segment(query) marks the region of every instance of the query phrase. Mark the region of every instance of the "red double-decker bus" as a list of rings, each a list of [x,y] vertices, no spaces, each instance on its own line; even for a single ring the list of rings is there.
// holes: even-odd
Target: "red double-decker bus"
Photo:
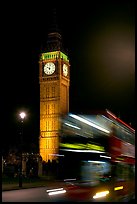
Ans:
[[[81,201],[100,202],[104,201],[113,202],[128,201],[135,198],[135,131],[132,127],[121,120],[108,110],[104,111],[98,111],[93,114],[89,115],[78,115],[70,113],[66,116],[62,118],[62,124],[60,136],[59,161],[59,179],[60,179],[65,181],[66,195],[71,201]]]

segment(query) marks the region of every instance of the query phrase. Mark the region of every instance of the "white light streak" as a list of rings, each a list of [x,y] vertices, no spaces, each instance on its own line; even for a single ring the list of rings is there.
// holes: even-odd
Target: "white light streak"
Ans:
[[[49,154],[47,155],[56,156],[63,156],[64,158],[64,155],[58,154]]]
[[[88,124],[88,125],[93,127],[106,133],[110,133],[110,131],[95,124],[83,118],[82,118],[79,116],[72,114],[70,114],[70,116],[86,124]]]
[[[76,129],[82,129],[69,123],[65,123],[66,125],[72,127]]]
[[[75,178],[73,179],[64,179],[64,181],[75,181],[77,179]]]
[[[81,150],[67,149],[60,149],[64,151],[78,152],[85,152],[98,153],[105,153],[103,151],[93,150]]]
[[[113,113],[106,109],[107,113],[113,117],[115,120],[117,118]]]
[[[63,188],[58,188],[54,189],[48,189],[47,192],[50,192],[63,190]]]
[[[62,188],[56,188],[58,189],[53,189],[47,190],[48,195],[54,195],[66,193],[66,192],[67,191]]]
[[[100,157],[111,159],[111,157],[110,156],[100,155]]]
[[[103,161],[98,161],[88,160],[88,162],[99,164],[102,163],[107,163]]]

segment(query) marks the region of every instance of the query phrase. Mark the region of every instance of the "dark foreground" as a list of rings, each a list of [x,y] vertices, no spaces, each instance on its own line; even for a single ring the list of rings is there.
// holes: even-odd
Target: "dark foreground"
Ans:
[[[126,197],[121,200],[117,200],[117,198],[115,201],[111,200],[111,201],[107,199],[107,195],[104,199],[97,198],[99,199],[93,199],[91,195],[91,190],[88,188],[77,188],[77,187],[73,185],[69,185],[63,182],[58,181],[39,180],[35,180],[28,182],[24,182],[21,188],[19,186],[17,182],[15,183],[8,183],[2,184],[2,202],[133,202],[136,200],[132,198],[130,200]]]

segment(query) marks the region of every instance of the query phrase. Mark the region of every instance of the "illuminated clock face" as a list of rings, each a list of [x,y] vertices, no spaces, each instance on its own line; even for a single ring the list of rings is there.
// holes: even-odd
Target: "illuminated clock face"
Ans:
[[[53,62],[49,62],[45,64],[44,69],[45,74],[50,75],[54,73],[55,71],[55,64]]]
[[[63,64],[63,75],[66,76],[68,75],[68,66],[65,64]]]

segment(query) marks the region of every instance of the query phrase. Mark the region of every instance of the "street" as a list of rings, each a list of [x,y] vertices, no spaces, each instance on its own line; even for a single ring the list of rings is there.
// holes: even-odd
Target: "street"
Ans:
[[[74,201],[70,199],[68,199],[68,197],[67,193],[63,190],[62,191],[63,187],[59,186],[54,187],[56,186],[51,186],[49,187],[38,187],[26,189],[15,190],[3,191],[2,194],[2,202],[70,202]],[[134,202],[135,200],[135,198],[129,201],[128,199],[126,199],[121,202]],[[48,190],[50,189],[51,196],[48,195],[47,190]],[[77,199],[81,197],[79,193],[82,193],[80,192],[79,191]],[[61,194],[58,194],[59,190]],[[81,202],[83,201],[82,199]],[[53,190],[54,188],[54,192]],[[91,202],[93,202],[92,200]],[[61,193],[62,192],[64,193]]]
[[[38,187],[36,188],[24,189],[16,190],[6,191],[2,192],[2,202],[53,202],[53,199],[50,198],[47,193],[46,190],[49,188],[47,187]],[[55,197],[54,202],[66,201],[65,197],[62,193],[62,195],[56,195],[56,199]],[[51,197],[53,198],[55,196]]]

